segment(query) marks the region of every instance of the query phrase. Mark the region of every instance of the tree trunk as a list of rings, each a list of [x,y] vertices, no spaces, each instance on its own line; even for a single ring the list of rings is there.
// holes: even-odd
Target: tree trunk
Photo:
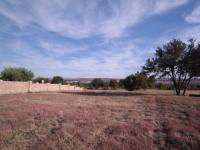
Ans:
[[[188,88],[184,88],[182,95],[184,96],[186,92],[186,89]]]
[[[187,81],[182,94],[184,96],[188,87],[191,80],[191,78],[189,78],[188,81]]]
[[[176,95],[180,95],[180,90],[178,89],[176,89]]]
[[[180,90],[177,85],[176,81],[173,77],[172,79],[173,83],[176,93],[176,95],[180,95]]]

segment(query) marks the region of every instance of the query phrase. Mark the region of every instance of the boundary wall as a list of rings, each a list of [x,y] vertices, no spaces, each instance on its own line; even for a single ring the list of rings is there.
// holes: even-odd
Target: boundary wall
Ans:
[[[68,91],[81,91],[84,89],[79,87],[76,86],[66,85],[59,84],[41,83],[32,83],[32,81],[25,82],[11,81],[4,81],[0,80],[0,94],[6,94],[19,93],[36,92],[51,92]]]

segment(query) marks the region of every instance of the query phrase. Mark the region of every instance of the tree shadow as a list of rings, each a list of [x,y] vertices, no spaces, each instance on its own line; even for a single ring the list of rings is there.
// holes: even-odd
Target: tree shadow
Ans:
[[[69,92],[61,92],[63,93],[76,95],[89,96],[140,96],[145,95],[144,93],[134,92],[130,92],[126,91],[128,92],[114,91],[78,91],[74,92],[76,91],[73,91]]]
[[[200,97],[200,94],[189,94],[190,97]]]

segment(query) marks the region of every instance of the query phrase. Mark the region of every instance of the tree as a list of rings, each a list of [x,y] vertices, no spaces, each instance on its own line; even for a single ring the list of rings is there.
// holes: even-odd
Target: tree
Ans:
[[[5,68],[1,73],[1,78],[2,80],[11,81],[27,81],[31,80],[34,76],[33,72],[30,70],[23,68],[7,67],[9,68]]]
[[[133,74],[128,76],[129,77],[126,77],[124,81],[124,85],[125,89],[129,90],[130,91],[138,89],[146,89],[148,86],[148,81],[149,81],[147,76],[145,74],[137,72],[134,76]]]
[[[109,86],[110,87],[113,89],[116,89],[118,87],[118,83],[117,80],[113,79],[111,81],[110,79]]]
[[[49,78],[42,77],[38,77],[33,80],[34,83],[39,82],[37,83],[42,83],[43,80],[45,84],[46,83],[49,83],[50,82]]]
[[[120,79],[118,84],[119,88],[124,88],[124,79]]]
[[[152,88],[155,87],[155,77],[153,76],[147,77],[147,76],[146,74],[147,80],[148,88]],[[145,73],[144,72],[144,74],[145,74]]]
[[[93,79],[90,85],[91,88],[95,88],[96,89],[100,88],[105,87],[105,83],[102,79],[96,78],[97,79]]]
[[[193,77],[199,77],[200,75],[200,43],[196,44],[194,40],[192,39],[191,39],[186,43],[180,40],[174,39],[161,47],[158,47],[155,54],[155,57],[147,60],[145,66],[143,66],[143,71],[147,73],[148,74],[152,74],[156,77],[162,78],[163,77],[170,78],[172,81],[177,95],[180,95],[183,90],[182,95],[185,95],[185,93],[190,82]]]
[[[64,79],[60,76],[54,76],[51,81],[51,83],[56,84],[60,83],[63,84],[64,83]]]

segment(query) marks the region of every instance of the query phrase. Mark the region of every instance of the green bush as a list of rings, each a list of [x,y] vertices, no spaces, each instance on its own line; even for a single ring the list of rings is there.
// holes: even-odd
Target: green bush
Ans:
[[[137,72],[139,73],[136,73],[134,76],[133,74],[128,76],[123,82],[124,82],[124,85],[125,89],[126,89],[130,91],[140,89],[145,89],[149,87],[153,84],[154,80],[151,79],[151,80],[144,74],[142,73]],[[149,82],[151,81],[151,83]]]
[[[124,89],[125,88],[124,85],[124,80],[126,79],[120,79],[118,85],[118,87]]]
[[[191,90],[200,90],[200,83],[190,83],[189,88]]]
[[[64,79],[60,76],[54,76],[51,81],[51,83],[55,84],[59,84],[59,83],[63,84],[64,83]]]
[[[85,89],[90,89],[90,83],[80,83],[79,86]]]
[[[106,88],[107,87],[106,83],[101,79],[98,78],[94,79],[93,80],[90,84],[90,88],[93,89]]]
[[[5,68],[1,73],[1,79],[7,81],[27,81],[31,80],[34,76],[33,72],[30,70],[23,68],[7,67],[9,68]]]
[[[155,80],[154,76],[150,76],[147,80],[148,84],[147,82],[148,85],[148,88],[155,88]]]
[[[118,88],[118,84],[117,80],[112,79],[111,81],[110,79],[109,86],[110,87],[113,89],[114,89]]]
[[[171,84],[157,83],[155,84],[155,88],[162,90],[173,90],[174,88],[175,87]]]

